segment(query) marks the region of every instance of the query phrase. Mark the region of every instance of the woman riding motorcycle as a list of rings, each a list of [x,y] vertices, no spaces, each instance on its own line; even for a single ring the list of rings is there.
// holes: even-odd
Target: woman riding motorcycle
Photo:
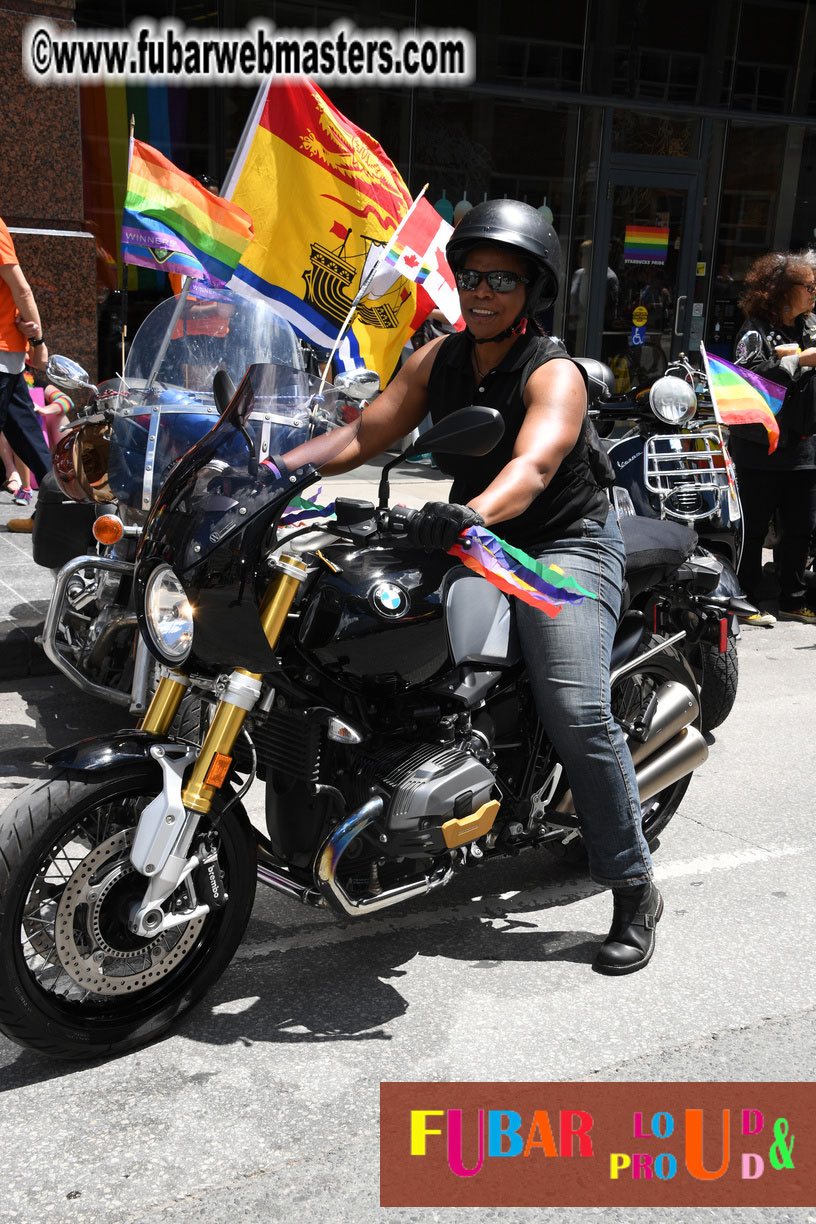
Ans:
[[[552,226],[530,205],[503,199],[479,204],[462,220],[448,242],[447,257],[456,278],[466,331],[430,342],[412,355],[385,391],[366,409],[357,438],[323,474],[346,472],[378,454],[415,429],[429,410],[434,422],[474,401],[499,410],[505,421],[505,436],[492,453],[477,459],[434,454],[434,460],[453,480],[450,503],[428,502],[407,527],[410,542],[421,547],[448,549],[462,531],[475,524],[488,525],[499,537],[562,568],[596,596],[552,619],[526,604],[516,604],[516,623],[540,718],[567,771],[588,850],[591,878],[614,893],[612,926],[593,963],[596,971],[612,974],[632,973],[649,963],[663,902],[653,881],[650,854],[641,830],[641,810],[631,757],[622,731],[610,712],[610,655],[619,610],[624,568],[624,550],[616,515],[591,469],[585,433],[587,401],[583,372],[554,341],[537,333],[527,322],[553,303],[558,291],[561,249]]]

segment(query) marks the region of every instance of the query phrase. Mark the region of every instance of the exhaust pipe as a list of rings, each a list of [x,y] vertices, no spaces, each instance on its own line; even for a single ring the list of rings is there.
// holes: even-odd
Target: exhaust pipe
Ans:
[[[635,768],[641,801],[644,802],[703,763],[709,754],[703,735],[689,725],[699,717],[699,705],[695,695],[684,685],[675,681],[667,681],[656,691],[657,707],[650,724],[646,742],[629,739],[628,744]],[[568,789],[551,811],[553,815],[571,815],[575,809],[572,790]]]
[[[337,872],[342,854],[354,838],[382,814],[383,798],[375,797],[367,802],[339,826],[325,843],[317,858],[315,881],[320,894],[331,907],[342,914],[355,917],[378,911],[445,885],[455,872],[452,864],[444,865],[428,875],[423,875],[391,889],[375,894],[351,898],[337,879]]]
[[[667,745],[649,758],[636,772],[641,802],[646,801],[691,772],[704,762],[708,756],[708,748],[703,737],[695,727],[687,726]]]
[[[635,768],[668,743],[684,728],[695,721],[699,715],[699,706],[696,696],[684,685],[675,681],[669,681],[660,686],[656,694],[657,708],[648,730],[647,739],[643,742],[629,738],[628,744]]]

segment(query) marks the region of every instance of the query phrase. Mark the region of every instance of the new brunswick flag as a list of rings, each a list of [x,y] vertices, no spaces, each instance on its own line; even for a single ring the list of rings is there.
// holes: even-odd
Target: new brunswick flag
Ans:
[[[257,235],[240,260],[229,287],[242,294],[268,300],[306,339],[324,348],[332,347],[362,282],[378,261],[396,227],[411,205],[411,197],[400,175],[377,141],[345,118],[314,83],[301,80],[272,85],[258,96],[224,189],[233,201],[252,216]],[[406,338],[420,325],[434,303],[414,282],[395,275],[383,293],[382,285],[361,299],[351,328],[337,352],[341,368],[364,365],[377,371],[384,383],[395,367]]]

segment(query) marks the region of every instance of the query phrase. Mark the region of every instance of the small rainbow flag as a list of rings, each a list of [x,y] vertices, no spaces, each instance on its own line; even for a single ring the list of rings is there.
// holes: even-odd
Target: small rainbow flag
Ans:
[[[193,177],[179,170],[160,152],[139,140],[133,140],[122,226],[122,257],[124,262],[208,280],[212,284],[223,285],[230,279],[244,251],[255,236],[251,218],[238,206],[211,193]]]
[[[636,225],[637,226],[626,226],[624,240],[624,263],[661,264],[666,262],[669,238],[669,227],[664,227]]]
[[[784,401],[786,389],[750,370],[736,366],[724,359],[707,353],[702,343],[700,347],[708,376],[708,381],[716,416],[726,426],[756,423],[764,425],[769,435],[769,453],[773,453],[778,445],[780,432],[776,417]]]

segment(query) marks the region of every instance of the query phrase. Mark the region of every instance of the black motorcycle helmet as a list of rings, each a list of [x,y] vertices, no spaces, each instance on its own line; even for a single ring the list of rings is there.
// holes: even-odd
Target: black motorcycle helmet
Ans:
[[[534,207],[516,200],[503,199],[483,202],[473,207],[460,222],[449,239],[445,256],[454,273],[462,267],[467,253],[476,246],[487,244],[508,248],[531,263],[535,271],[528,290],[524,308],[513,326],[490,340],[503,339],[514,331],[523,317],[530,318],[552,305],[558,293],[561,264],[560,244],[553,228]]]

